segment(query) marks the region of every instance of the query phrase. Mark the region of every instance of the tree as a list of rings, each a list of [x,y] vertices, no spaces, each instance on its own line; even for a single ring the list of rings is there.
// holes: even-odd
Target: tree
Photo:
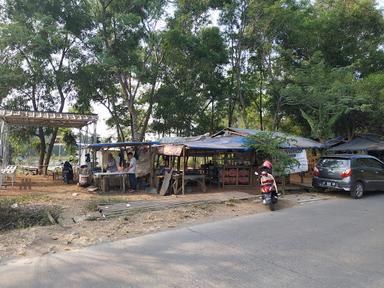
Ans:
[[[323,142],[330,137],[332,137],[332,129],[337,120],[345,113],[354,108],[354,103],[355,95],[353,86],[354,84],[353,69],[349,67],[347,68],[333,68],[327,67],[322,58],[320,52],[307,62],[303,63],[302,67],[296,69],[293,75],[291,84],[287,85],[283,92],[291,105],[295,107],[296,113],[301,113],[301,115],[307,122],[311,129],[311,136]]]
[[[240,114],[246,128],[248,128],[248,121],[246,115],[246,104],[242,88],[242,83],[241,79],[245,69],[247,54],[247,47],[245,43],[245,30],[248,23],[249,9],[249,0],[232,0],[230,1],[223,1],[223,5],[221,8],[220,24],[224,26],[224,33],[229,51],[229,63],[230,67],[228,73],[229,78],[227,87],[228,87],[227,96],[228,94],[228,127],[232,126],[234,123],[234,114],[237,102],[239,101],[240,105]]]
[[[222,89],[224,84],[222,72],[222,66],[227,61],[225,47],[219,29],[215,27],[204,28],[194,34],[176,21],[171,29],[164,35],[164,67],[162,84],[156,94],[157,102],[156,102],[153,127],[155,131],[165,133],[174,133],[187,136],[195,134],[199,131],[214,131],[220,124],[221,118],[217,117],[221,112],[219,105],[222,100]]]
[[[289,136],[279,135],[278,134],[264,131],[260,131],[262,132],[247,137],[246,147],[250,147],[255,149],[259,162],[263,161],[267,159],[272,162],[274,174],[283,177],[283,191],[284,193],[285,180],[284,176],[288,174],[288,170],[298,165],[299,163],[298,161],[290,156],[284,148],[290,145],[294,142]]]
[[[135,141],[142,141],[146,134],[153,106],[155,93],[159,79],[159,67],[163,58],[160,46],[162,40],[161,35],[157,30],[158,23],[163,15],[166,1],[160,0],[153,1],[137,0],[88,0],[92,21],[92,31],[86,40],[86,44],[90,51],[91,55],[82,69],[82,79],[78,83],[78,90],[82,97],[78,104],[79,108],[89,107],[91,101],[104,105],[110,112],[112,116],[110,123],[116,125],[120,140],[127,139],[124,126],[129,126],[130,138]]]
[[[7,0],[4,7],[5,19],[2,24],[0,34],[0,45],[2,52],[5,56],[6,73],[5,80],[7,89],[5,93],[23,98],[31,109],[35,111],[44,111],[63,112],[67,99],[74,96],[73,82],[80,59],[84,56],[80,45],[83,31],[88,24],[85,14],[85,6],[80,2],[45,1]],[[39,165],[40,171],[46,170],[49,163],[58,130],[57,128],[51,131],[51,138],[46,148],[45,136],[49,130],[44,130],[41,126],[38,130],[38,136],[40,140],[40,156]],[[15,77],[16,72],[21,77]],[[8,82],[7,78],[14,80]]]

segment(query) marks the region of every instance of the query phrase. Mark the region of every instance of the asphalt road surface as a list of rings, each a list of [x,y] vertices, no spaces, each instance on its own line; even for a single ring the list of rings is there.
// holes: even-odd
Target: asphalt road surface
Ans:
[[[313,288],[322,287],[353,288],[357,287],[372,288],[384,287],[384,195],[377,194],[359,200],[343,199],[315,202],[295,208],[243,217],[148,235],[141,237],[96,246],[72,252],[54,254],[36,258],[25,258],[2,264],[0,268],[0,287],[156,287],[253,287],[283,288],[288,287]]]

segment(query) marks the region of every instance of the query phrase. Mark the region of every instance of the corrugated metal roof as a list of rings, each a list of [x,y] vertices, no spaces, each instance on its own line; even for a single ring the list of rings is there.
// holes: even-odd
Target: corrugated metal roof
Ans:
[[[298,148],[302,149],[315,148],[321,149],[325,146],[319,142],[313,140],[308,138],[306,138],[299,136],[295,136],[280,132],[270,132],[274,135],[289,138],[287,139],[293,140],[288,144],[282,147],[287,149],[292,148]],[[229,127],[213,135],[212,137],[217,137],[220,135],[240,135],[245,137],[249,135],[256,135],[259,133],[267,132],[255,129],[248,129]]]
[[[184,137],[164,137],[159,140],[160,144],[182,144],[193,141],[199,141],[207,138],[207,136],[203,135],[198,135],[200,136]]]
[[[346,143],[330,148],[329,151],[383,151],[384,149],[384,137],[382,136],[377,135],[373,134],[364,134],[366,135],[361,135],[356,137],[350,141]]]
[[[89,124],[97,122],[98,118],[97,114],[88,114],[66,113],[46,112],[24,111],[4,110],[0,110],[0,119],[11,125],[22,126],[28,126],[37,127],[41,126],[48,127],[71,128],[81,128]]]

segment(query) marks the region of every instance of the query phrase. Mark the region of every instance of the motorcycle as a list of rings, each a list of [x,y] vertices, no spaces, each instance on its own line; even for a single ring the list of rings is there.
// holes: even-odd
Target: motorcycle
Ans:
[[[259,175],[259,173],[255,171],[255,175],[259,177],[261,192],[262,196],[261,197],[262,200],[264,205],[268,205],[271,211],[275,211],[276,205],[278,201],[278,194],[273,184],[274,180],[268,180],[263,183],[262,180],[263,175]]]

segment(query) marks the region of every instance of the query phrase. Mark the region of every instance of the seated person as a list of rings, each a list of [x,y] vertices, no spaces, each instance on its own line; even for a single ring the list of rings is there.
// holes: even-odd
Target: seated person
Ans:
[[[108,153],[108,158],[106,170],[108,172],[117,172],[118,169],[117,166],[116,162],[112,154],[113,153]]]

